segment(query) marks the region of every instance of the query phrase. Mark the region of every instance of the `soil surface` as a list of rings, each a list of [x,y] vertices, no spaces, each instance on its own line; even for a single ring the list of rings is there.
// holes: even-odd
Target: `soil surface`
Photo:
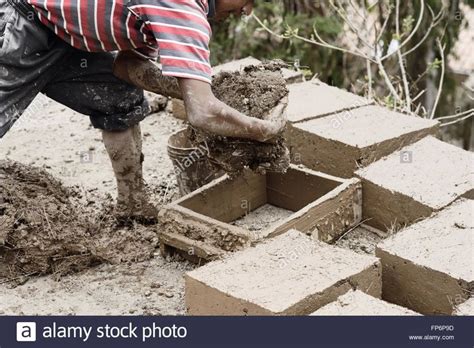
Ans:
[[[258,208],[241,218],[231,223],[236,226],[244,228],[250,231],[261,231],[266,229],[270,227],[274,224],[287,218],[293,214],[294,212],[268,204],[266,204]]]
[[[136,263],[129,263],[114,265],[105,264],[63,277],[58,282],[52,276],[42,277],[34,277],[22,285],[13,287],[9,284],[0,285],[0,315],[186,315],[184,300],[184,284],[183,273],[192,270],[195,266],[186,262],[166,261],[158,253],[152,260]]]
[[[277,62],[271,62],[256,66],[249,66],[242,71],[234,72],[221,72],[213,79],[213,90],[216,97],[228,105],[248,116],[260,119],[268,119],[272,111],[288,93],[285,80],[281,71],[281,64]],[[290,163],[290,156],[283,137],[279,136],[268,143],[210,135],[195,129],[192,141],[197,145],[204,142],[208,145],[210,161],[231,175],[239,174],[246,167],[258,171],[286,172]]]
[[[15,268],[16,278],[11,280],[11,271],[0,258],[0,271],[3,275],[0,281],[0,314],[54,314],[58,315],[79,314],[99,315],[150,314],[177,315],[185,312],[183,299],[184,283],[182,278],[185,272],[194,267],[184,262],[173,259],[165,261],[155,249],[157,231],[154,226],[115,227],[97,234],[88,226],[107,225],[109,220],[100,221],[114,201],[116,185],[108,156],[102,143],[100,131],[94,129],[90,126],[88,118],[73,111],[40,95],[5,137],[0,140],[0,159],[10,161],[9,165],[2,164],[1,195],[0,202],[6,197],[6,188],[15,188],[18,192],[8,192],[9,199],[15,198],[17,212],[8,207],[8,216],[20,216],[26,207],[17,206],[29,197],[50,207],[56,204],[55,213],[71,207],[67,214],[79,218],[71,225],[82,234],[73,237],[70,232],[55,228],[57,236],[42,235],[38,245],[45,245],[62,255],[74,255],[68,263],[65,259],[51,259],[46,262],[45,256],[54,254],[49,248],[40,255],[32,253],[39,249],[32,248],[27,250],[27,258],[16,259],[15,266],[33,266],[32,271],[55,272],[41,276],[21,276],[29,273]],[[167,152],[166,144],[171,134],[184,127],[184,123],[174,118],[167,111],[150,115],[142,124],[145,157],[144,172],[154,202],[160,205],[175,199],[178,195],[175,173]],[[10,242],[31,245],[36,233],[31,233],[31,225],[17,222],[6,234],[6,208],[0,203],[2,237],[8,236]],[[34,201],[27,203],[32,213],[27,217],[32,220],[47,216]],[[71,218],[59,214],[52,219],[57,224],[70,223]],[[89,263],[93,264],[105,262],[98,266],[78,271]],[[15,176],[21,180],[12,186],[11,181]],[[67,245],[61,249],[54,241]],[[18,172],[24,165],[28,166],[25,171]],[[5,167],[12,168],[5,175]],[[3,180],[8,174],[8,184]],[[77,272],[66,275],[68,270]]]
[[[43,170],[13,162],[0,162],[0,246],[2,264],[9,267],[0,267],[0,277],[14,278],[19,276],[38,275],[49,273],[61,275],[80,270],[102,262],[117,263],[131,261],[141,261],[150,259],[158,243],[157,233],[153,228],[136,225],[125,228],[118,227],[111,213],[112,205],[107,201],[98,204],[93,198],[86,199],[86,205],[83,204],[82,195],[79,191],[65,188],[61,183]]]
[[[156,227],[138,225],[127,228],[115,228],[106,217],[107,210],[113,203],[116,188],[112,169],[99,132],[90,126],[88,118],[40,95],[30,108],[0,142],[0,158],[10,162],[3,162],[1,172],[1,226],[10,226],[1,230],[0,244],[8,243],[32,247],[19,253],[21,257],[14,260],[16,279],[0,278],[0,314],[21,315],[68,315],[72,314],[105,315],[180,315],[185,314],[183,274],[195,267],[177,259],[164,260],[155,248]],[[151,115],[142,124],[145,157],[144,172],[154,203],[164,204],[176,199],[178,195],[175,173],[166,147],[169,136],[185,126],[183,122],[175,119],[167,111]],[[38,244],[32,243],[36,234],[26,221],[36,223],[42,233],[50,231],[46,218],[53,220],[55,235],[42,234]],[[58,226],[70,223],[79,234],[72,236],[69,230],[63,231]],[[54,255],[53,251],[63,255],[73,255],[70,259],[53,258],[47,259],[46,255]],[[28,276],[28,268],[35,272],[54,272],[41,276]],[[5,206],[4,199],[15,200],[14,209]],[[105,232],[95,233],[93,227],[99,225],[106,226]],[[35,254],[41,245],[47,247],[43,254]],[[11,274],[11,269],[3,267],[0,271],[5,275]],[[23,212],[23,220],[11,222],[11,217],[21,217]],[[259,212],[255,211],[255,220],[264,218]],[[247,220],[248,227],[259,227]],[[102,264],[79,271],[87,265],[92,265]],[[35,202],[42,202],[46,212]],[[31,214],[24,214],[29,206]],[[1,259],[0,265],[6,265]]]
[[[363,226],[360,226],[347,233],[335,243],[335,245],[342,248],[351,250],[360,254],[375,255],[376,246],[385,238],[373,232]]]

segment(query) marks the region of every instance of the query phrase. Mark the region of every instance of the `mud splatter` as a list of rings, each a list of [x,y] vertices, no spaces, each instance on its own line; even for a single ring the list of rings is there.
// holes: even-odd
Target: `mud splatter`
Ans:
[[[12,162],[0,162],[0,264],[0,278],[13,278],[26,275],[39,275],[53,273],[59,276],[84,269],[91,266],[105,262],[115,263],[133,261],[142,261],[151,258],[158,243],[157,233],[153,228],[136,225],[126,228],[118,227],[111,213],[112,206],[110,202],[96,202],[92,199],[84,206],[80,191],[65,188],[61,183],[43,170]]]

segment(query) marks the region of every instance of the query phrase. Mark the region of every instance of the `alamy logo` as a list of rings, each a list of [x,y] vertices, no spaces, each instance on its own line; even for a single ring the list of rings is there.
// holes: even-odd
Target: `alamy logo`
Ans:
[[[88,164],[93,162],[93,152],[91,151],[87,151],[89,152],[81,152],[80,155],[80,163],[84,164]]]
[[[403,164],[409,164],[413,163],[413,153],[410,151],[401,151],[400,154],[400,162]]]
[[[17,325],[16,330],[17,338],[17,342],[36,342],[36,323],[34,322],[18,322]]]

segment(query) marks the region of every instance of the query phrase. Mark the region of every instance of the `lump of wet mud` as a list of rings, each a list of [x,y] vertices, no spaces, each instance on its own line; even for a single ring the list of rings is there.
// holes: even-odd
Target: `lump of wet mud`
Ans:
[[[218,99],[247,116],[260,119],[268,119],[270,113],[289,93],[286,83],[281,71],[283,64],[275,61],[247,67],[243,71],[231,72],[222,72],[213,79],[213,92]],[[270,143],[263,143],[256,141],[218,136],[205,133],[194,128],[192,140],[195,144],[206,143],[209,150],[209,157],[211,162],[221,168],[226,172],[232,175],[239,174],[245,167],[254,170],[266,170],[276,172],[286,172],[290,164],[289,150],[285,144],[285,140],[282,135],[277,137]]]
[[[289,92],[286,86],[286,82],[281,71],[283,64],[278,61],[273,61],[254,66],[248,66],[243,71],[231,72],[222,72],[215,76],[213,80],[213,93],[221,101],[248,116],[261,119],[281,101]]]
[[[120,229],[110,214],[112,207],[110,201],[88,206],[84,204],[79,190],[65,188],[61,183],[43,170],[13,162],[0,161],[0,261],[3,265],[0,269],[0,278],[12,279],[17,277],[53,273],[59,276],[73,272],[80,271],[88,267],[105,262],[115,263],[133,261],[142,261],[151,258],[158,242],[155,231],[141,226]]]

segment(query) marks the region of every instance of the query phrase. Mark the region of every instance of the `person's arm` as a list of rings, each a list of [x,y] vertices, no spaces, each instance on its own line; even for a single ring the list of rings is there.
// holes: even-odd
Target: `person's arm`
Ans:
[[[152,62],[140,57],[132,52],[121,52],[116,59],[114,66],[114,75],[138,87],[155,93],[184,100],[189,122],[194,126],[208,132],[223,136],[250,139],[260,141],[267,141],[273,138],[282,131],[286,123],[281,116],[286,107],[285,102],[278,106],[271,112],[277,117],[269,117],[277,121],[266,121],[248,117],[220,101],[215,97],[209,84],[199,80],[164,76],[158,66]]]
[[[284,121],[276,122],[266,121],[246,116],[222,102],[215,97],[209,84],[198,80],[190,79],[178,79],[185,104],[189,122],[194,126],[208,132],[223,136],[241,138],[245,138],[260,141],[267,141],[274,137],[281,132],[285,125]],[[284,104],[274,112],[283,112]]]
[[[115,76],[131,84],[140,88],[154,93],[173,98],[183,99],[180,87],[176,78],[169,76],[164,76],[158,65],[148,59],[140,56],[136,53],[132,51],[122,51],[118,53],[114,63],[113,71]]]

